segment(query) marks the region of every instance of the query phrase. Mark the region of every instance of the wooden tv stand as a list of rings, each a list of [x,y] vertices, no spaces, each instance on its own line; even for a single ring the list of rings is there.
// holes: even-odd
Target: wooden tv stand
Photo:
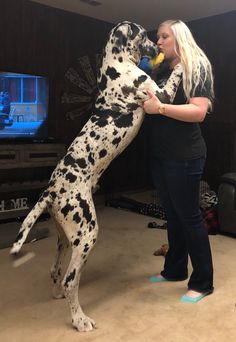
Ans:
[[[34,143],[30,144],[16,144],[0,145],[0,177],[1,181],[0,188],[0,221],[16,217],[25,216],[36,202],[40,193],[46,186],[51,174],[57,163],[64,155],[66,151],[65,145],[56,143]]]

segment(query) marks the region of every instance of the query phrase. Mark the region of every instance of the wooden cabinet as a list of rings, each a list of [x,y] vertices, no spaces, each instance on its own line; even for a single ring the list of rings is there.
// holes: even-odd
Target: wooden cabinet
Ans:
[[[24,144],[0,145],[0,177],[1,181],[0,186],[0,221],[17,217],[25,216],[35,203],[37,200],[41,191],[46,188],[49,178],[57,163],[64,155],[66,150],[65,145],[52,143],[48,144],[38,144]]]

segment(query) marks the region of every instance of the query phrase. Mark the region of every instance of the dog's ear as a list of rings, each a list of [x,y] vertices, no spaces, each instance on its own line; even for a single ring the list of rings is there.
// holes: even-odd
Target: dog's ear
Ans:
[[[114,42],[115,46],[119,49],[127,45],[128,36],[130,35],[130,25],[127,23],[122,23],[117,26],[113,32],[114,40],[115,40]]]
[[[130,23],[130,30],[129,35],[130,39],[133,39],[131,40],[135,39],[135,38],[140,32],[140,28],[136,25],[138,24]]]
[[[129,22],[122,22],[116,26],[113,32],[113,35],[115,39],[115,44],[117,48],[123,47],[127,45],[128,40],[134,40],[139,33],[140,33],[140,29],[137,24]]]
[[[127,47],[129,41],[131,41],[135,39],[140,32],[141,28],[139,25],[126,21],[125,21],[116,25],[113,29],[110,34],[110,38],[109,39],[113,47],[112,49],[113,53],[119,53]]]

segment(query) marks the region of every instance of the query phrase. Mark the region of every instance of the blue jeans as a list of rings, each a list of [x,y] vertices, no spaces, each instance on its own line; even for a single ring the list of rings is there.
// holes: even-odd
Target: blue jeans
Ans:
[[[160,160],[152,158],[151,165],[154,183],[166,212],[167,218],[167,232],[168,236],[169,250],[166,256],[163,272],[161,272],[162,276],[170,280],[182,280],[188,278],[188,255],[191,261],[193,270],[188,283],[188,288],[200,292],[213,291],[213,269],[211,252],[207,230],[204,227],[201,212],[199,206],[199,186],[205,163],[205,158],[201,158],[187,161],[170,161]]]

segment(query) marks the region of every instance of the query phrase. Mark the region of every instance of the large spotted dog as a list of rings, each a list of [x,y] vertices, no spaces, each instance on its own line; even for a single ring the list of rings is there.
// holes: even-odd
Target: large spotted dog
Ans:
[[[53,290],[55,298],[66,297],[70,306],[73,326],[80,331],[89,331],[95,327],[95,322],[84,314],[79,304],[78,291],[81,269],[96,241],[98,232],[98,225],[92,195],[92,190],[96,185],[99,178],[112,160],[126,148],[137,134],[144,118],[144,112],[142,107],[143,101],[147,99],[147,89],[154,91],[163,101],[171,102],[174,97],[182,72],[178,65],[174,70],[164,89],[160,90],[150,77],[137,67],[142,56],[152,57],[157,54],[157,46],[150,41],[144,28],[136,24],[128,22],[123,22],[112,28],[105,48],[102,65],[98,79],[99,93],[96,102],[94,113],[70,146],[65,156],[58,164],[51,177],[48,187],[43,193],[39,200],[24,221],[11,251],[11,255],[18,253],[30,230],[41,213],[47,208],[53,218],[59,234],[57,257],[51,270],[51,274],[54,284]],[[72,251],[70,263],[63,278],[62,274],[62,264],[68,244]]]

